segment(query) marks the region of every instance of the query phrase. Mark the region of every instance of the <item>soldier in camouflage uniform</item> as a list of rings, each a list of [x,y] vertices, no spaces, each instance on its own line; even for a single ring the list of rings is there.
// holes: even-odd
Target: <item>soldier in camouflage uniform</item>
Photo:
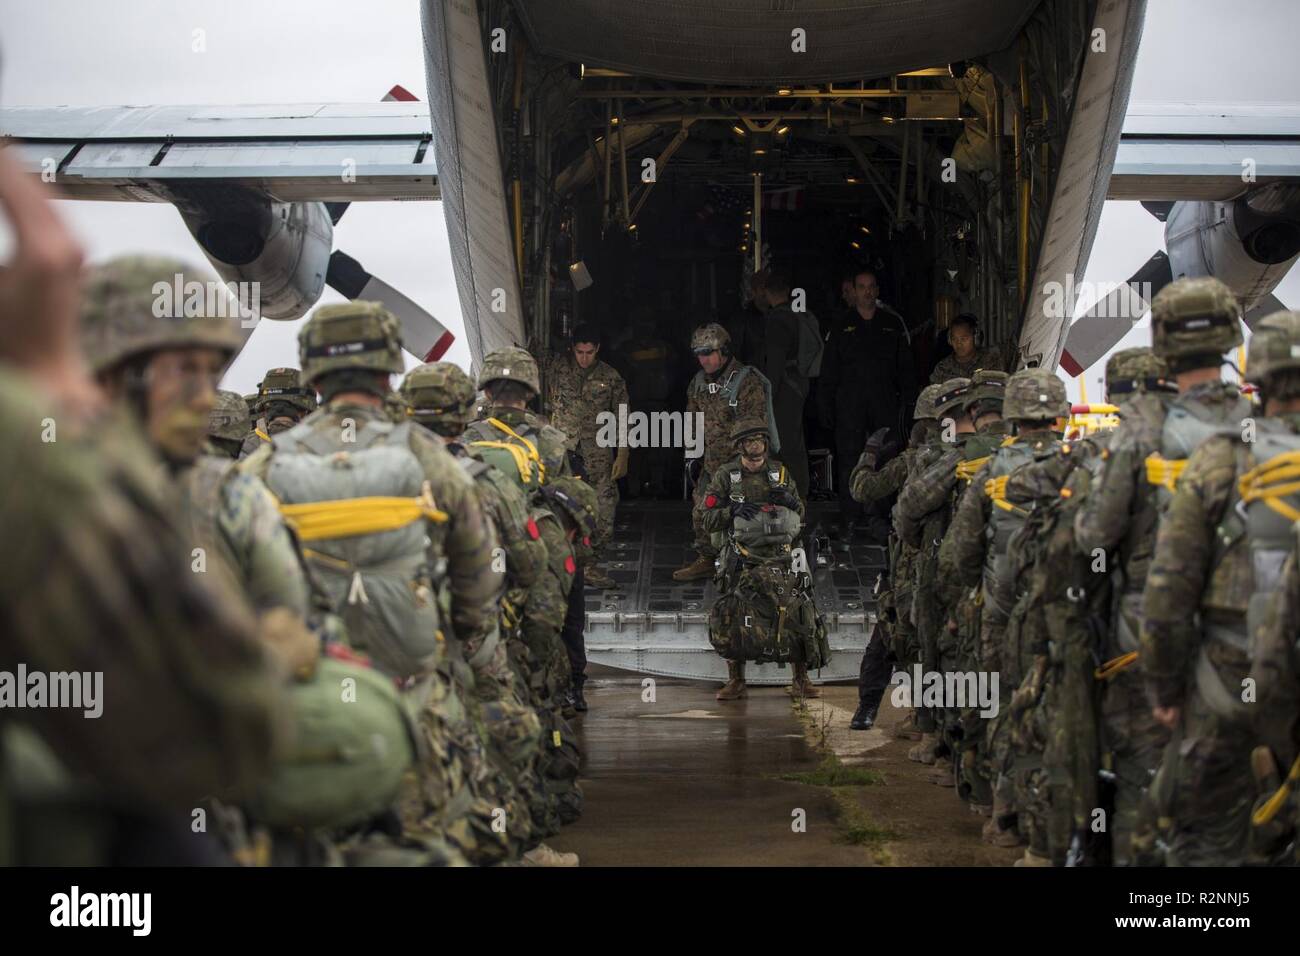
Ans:
[[[1147,481],[1146,459],[1159,453],[1163,426],[1176,392],[1164,359],[1151,350],[1129,350],[1113,355],[1107,367],[1108,397],[1120,407],[1120,423],[1106,443],[1098,476],[1080,506],[1074,521],[1076,544],[1089,560],[1114,561],[1112,625],[1104,629],[1100,648],[1101,765],[1114,778],[1113,818],[1109,828],[1114,865],[1132,865],[1143,861],[1135,846],[1140,808],[1168,740],[1168,730],[1152,718],[1138,661],[1142,596],[1155,543],[1159,514],[1157,487]]]
[[[1001,416],[1007,373],[981,369],[973,380],[957,379],[945,383],[935,405],[942,445],[950,450],[904,486],[892,516],[901,539],[918,547],[916,610],[924,671],[971,671],[978,668],[979,608],[973,590],[939,573],[939,550],[957,505],[974,476],[1008,435],[1008,427]],[[987,756],[983,721],[973,707],[962,710],[953,706],[922,714],[922,729],[927,731],[919,744],[908,752],[909,759],[935,765],[930,781],[942,786],[957,786],[962,797],[983,815],[991,814],[991,786],[985,767]],[[928,732],[928,720],[934,720],[934,733]]]
[[[1161,827],[1166,832],[1168,865],[1238,865],[1248,857],[1250,813],[1255,794],[1250,779],[1256,689],[1251,682],[1250,644],[1291,544],[1291,522],[1300,515],[1288,472],[1300,449],[1300,414],[1286,409],[1298,393],[1293,355],[1298,337],[1294,314],[1280,313],[1261,320],[1250,343],[1249,373],[1260,382],[1266,417],[1232,413],[1191,453],[1160,524],[1144,597],[1140,658],[1155,719],[1172,732],[1150,793]],[[1239,310],[1229,290],[1217,284],[1189,288],[1170,305],[1171,317],[1153,324],[1154,347],[1171,353],[1174,371],[1192,364],[1204,369],[1241,340]],[[1226,385],[1209,393],[1232,405]],[[1165,431],[1178,424],[1172,410]]]
[[[617,427],[603,426],[597,417],[605,413],[617,424],[620,408],[627,412],[629,400],[627,387],[621,375],[612,367],[598,358],[601,346],[599,331],[590,325],[575,328],[569,351],[552,358],[546,369],[546,411],[557,428],[566,434],[569,451],[577,453],[583,461],[586,478],[597,494],[600,522],[592,542],[593,562],[584,568],[584,586],[610,590],[618,585],[598,564],[612,535],[615,511],[619,499],[617,481],[627,474],[629,448],[602,445],[600,434],[617,436]]]
[[[299,333],[304,385],[322,393],[326,402],[295,427],[277,435],[243,463],[246,471],[263,477],[296,530],[304,557],[346,625],[350,641],[390,674],[405,681],[419,704],[418,722],[426,755],[400,809],[406,835],[450,840],[472,863],[500,862],[522,852],[510,830],[499,832],[493,810],[504,802],[486,751],[486,736],[460,642],[491,624],[504,576],[492,568],[493,531],[483,518],[473,483],[436,438],[415,424],[394,425],[382,413],[391,375],[403,369],[398,321],[378,303],[355,302],[318,307]]]
[[[737,456],[723,462],[714,472],[703,499],[705,532],[719,537],[733,531],[739,519],[752,520],[762,511],[774,512],[790,519],[784,529],[783,540],[764,545],[751,544],[748,548],[738,541],[736,548],[742,561],[790,561],[792,542],[797,541],[804,509],[793,478],[782,464],[768,454],[769,433],[767,420],[761,416],[738,421],[730,434]],[[745,661],[728,659],[728,680],[716,694],[718,700],[735,700],[746,696]],[[794,659],[791,692],[795,697],[820,697],[820,690],[809,680],[807,661]]]
[[[1053,426],[1057,419],[1070,415],[1063,382],[1051,370],[1026,368],[1006,380],[1003,414],[1015,431],[1015,437],[998,448],[976,474],[964,492],[939,550],[939,575],[979,590],[981,608],[976,659],[980,671],[999,674],[999,711],[986,727],[987,750],[998,772],[994,787],[993,824],[1007,831],[1016,811],[1015,790],[1006,708],[1012,691],[1020,686],[1033,662],[1032,649],[1007,643],[1007,627],[1013,602],[1015,583],[1010,570],[1007,550],[1012,535],[1023,522],[1026,512],[1006,500],[1005,487],[1008,476],[1023,464],[1055,455],[1060,443]],[[1007,842],[990,827],[990,840]],[[1046,850],[1046,833],[1038,840]]]
[[[245,436],[240,457],[246,457],[254,452],[274,435],[291,428],[317,407],[317,397],[314,390],[302,384],[300,369],[280,367],[268,370],[259,386],[258,395],[253,407],[257,420],[251,432]]]
[[[1021,687],[1016,688],[1009,707],[1019,814],[1025,819],[1023,830],[1038,835],[1022,865],[1105,860],[1105,838],[1095,836],[1096,809],[1111,813],[1097,784],[1102,767],[1098,675],[1111,673],[1110,667],[1095,668],[1105,651],[1112,620],[1112,579],[1107,573],[1105,552],[1081,551],[1075,533],[1079,512],[1087,504],[1114,433],[1099,430],[1062,445],[1059,454],[1022,465],[1008,476],[1005,501],[1030,513],[1009,543],[1010,576],[1017,586],[1007,630],[1008,644],[1033,658]],[[1146,347],[1117,352],[1106,364],[1107,397],[1123,420],[1134,404],[1144,402],[1148,387],[1159,388],[1165,365]]]
[[[239,457],[243,441],[247,433],[247,407],[242,396],[232,391],[219,390],[209,418],[208,433],[208,445],[211,453],[235,459]]]
[[[0,710],[4,771],[0,776],[0,860],[7,864],[72,865],[189,864],[219,862],[214,846],[191,830],[192,810],[207,792],[250,793],[264,778],[286,738],[285,659],[259,639],[254,618],[244,605],[230,602],[191,568],[186,547],[172,520],[166,484],[137,418],[118,402],[104,414],[86,400],[98,394],[76,349],[78,255],[44,261],[32,245],[58,245],[60,224],[38,222],[44,207],[31,177],[6,167],[0,189],[19,249],[3,278],[4,361],[0,363],[0,440],[12,458],[0,472],[0,520],[9,559],[0,578],[0,658],[24,662],[31,672],[99,671],[107,676],[95,701],[96,719],[86,719],[79,708],[26,709],[21,723]],[[179,385],[187,376],[169,358],[132,363],[131,400],[142,403],[145,371]],[[116,289],[112,282],[96,282],[82,313],[83,322],[114,314]],[[201,444],[207,410],[177,428],[176,444]],[[60,764],[79,780],[75,793],[53,795],[49,787]],[[27,335],[10,324],[36,322],[40,329]],[[26,191],[35,208],[25,208],[13,197]],[[33,771],[25,755],[39,755]]]
[[[672,573],[675,581],[691,581],[713,577],[717,552],[704,525],[704,496],[718,469],[731,457],[734,446],[729,436],[738,421],[757,418],[769,423],[770,452],[780,452],[770,411],[770,387],[760,372],[732,357],[730,336],[720,324],[711,323],[694,330],[691,347],[701,367],[688,388],[687,416],[703,415],[704,447],[702,465],[695,485],[692,518],[697,559]]]
[[[866,730],[873,726],[881,699],[896,661],[908,666],[922,658],[916,640],[913,600],[916,582],[916,548],[900,539],[897,532],[892,532],[889,549],[888,585],[878,595],[878,624],[889,629],[889,647],[878,630],[864,652],[859,679],[859,705],[850,723],[851,730]],[[863,503],[887,499],[899,493],[908,478],[920,473],[940,455],[939,426],[935,416],[935,401],[943,389],[941,385],[930,385],[921,391],[914,412],[914,424],[907,449],[878,469],[878,464],[889,429],[880,429],[868,438],[863,452],[850,477],[852,497]],[[915,715],[908,715],[906,734],[915,726]]]
[[[529,594],[521,630],[523,645],[527,651],[526,668],[534,706],[542,720],[543,739],[547,747],[542,763],[543,781],[560,822],[566,824],[576,821],[583,807],[583,795],[577,780],[580,758],[576,736],[562,713],[568,673],[566,649],[559,637],[567,615],[571,595],[578,592],[576,578],[584,544],[594,529],[597,511],[594,493],[587,484],[573,476],[559,476],[549,480],[532,515],[547,550],[548,564]]]
[[[210,577],[230,600],[245,600],[260,617],[262,638],[288,660],[300,685],[315,681],[321,642],[307,628],[308,586],[296,547],[271,495],[259,479],[240,472],[231,457],[191,453],[192,435],[204,417],[195,416],[218,396],[210,387],[242,342],[234,323],[222,318],[156,316],[154,286],[186,271],[185,263],[142,259],[118,259],[94,271],[89,280],[90,289],[111,288],[111,302],[87,315],[86,347],[95,371],[113,393],[141,418],[178,491],[177,512],[185,541],[184,560]],[[327,812],[311,819],[296,814],[320,809],[315,797],[304,801],[295,766],[329,743],[315,740],[299,740],[264,791],[255,797],[252,808],[275,806],[274,825],[314,831],[311,841],[285,834],[271,842],[269,854],[256,851],[267,844],[249,837],[239,811],[218,803],[211,808],[237,861],[311,862],[338,859],[324,822],[359,824],[393,803],[402,774],[410,766],[412,753],[405,717],[394,694],[389,704],[349,710],[327,686],[321,690],[295,688],[290,699],[300,726],[318,729],[329,718],[318,710],[322,696],[339,710],[339,727],[364,721],[365,733],[383,739],[387,747],[375,752],[360,791],[349,788],[350,769],[340,773],[326,763],[314,769],[316,785],[331,788],[339,795]],[[199,381],[176,390],[168,367],[198,370]],[[335,679],[365,680],[353,665],[330,664]],[[242,418],[242,399],[228,392],[234,423]],[[147,372],[137,388],[132,371],[147,363]],[[368,757],[358,753],[358,766]]]
[[[515,671],[520,643],[520,617],[528,593],[546,567],[547,553],[537,524],[531,519],[529,501],[517,484],[483,460],[482,455],[459,441],[474,413],[476,389],[466,374],[451,362],[423,364],[407,373],[400,392],[407,416],[437,434],[475,482],[483,512],[495,526],[506,577],[500,615],[491,630],[466,640],[466,654],[475,672],[475,687],[486,714],[497,747],[526,805],[534,829],[526,859],[553,859],[565,865],[577,864],[577,854],[558,854],[538,841],[558,831],[558,821],[543,789],[539,762],[543,745],[541,723],[532,705],[525,675]]]
[[[1300,573],[1296,544],[1300,523],[1292,527],[1290,546],[1262,622],[1251,631],[1251,672],[1258,694],[1254,718],[1255,735],[1262,745],[1253,755],[1252,766],[1262,791],[1253,822],[1254,861],[1295,864],[1298,860],[1295,826],[1297,815],[1296,783],[1300,776],[1300,733],[1296,733],[1300,715]],[[1300,408],[1300,313],[1274,314],[1257,326],[1247,367],[1251,378],[1262,386],[1266,412],[1275,420],[1287,422],[1293,430]],[[1289,546],[1279,534],[1256,554],[1273,552],[1267,561],[1255,563],[1256,568],[1275,567],[1279,554]],[[1257,579],[1255,592],[1262,592]]]

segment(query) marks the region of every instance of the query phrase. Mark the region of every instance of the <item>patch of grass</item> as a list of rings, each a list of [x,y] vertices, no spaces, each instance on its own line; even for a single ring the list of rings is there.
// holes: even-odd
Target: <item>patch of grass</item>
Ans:
[[[779,779],[786,781],[825,787],[842,787],[879,785],[885,782],[884,775],[877,771],[858,767],[844,766],[834,754],[828,754],[818,767],[810,771],[780,774]]]
[[[839,792],[834,794],[837,822],[840,832],[838,840],[851,845],[867,847],[874,850],[877,863],[884,865],[889,863],[889,855],[882,844],[896,838],[896,834],[887,827],[877,824],[859,804],[852,792]]]

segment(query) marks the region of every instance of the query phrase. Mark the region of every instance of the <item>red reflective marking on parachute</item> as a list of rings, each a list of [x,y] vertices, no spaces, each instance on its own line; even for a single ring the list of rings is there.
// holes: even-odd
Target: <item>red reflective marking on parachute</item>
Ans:
[[[576,564],[572,554],[566,557],[564,564],[565,570],[570,574],[574,574],[576,571]]]
[[[326,643],[323,652],[328,656],[336,660],[361,666],[370,667],[371,663],[369,657],[337,643]]]
[[[540,532],[533,518],[529,518],[526,524],[526,528],[529,535],[532,540],[538,540],[540,537]]]
[[[582,540],[584,546],[590,546],[591,544],[590,538],[588,536],[584,536]]]
[[[719,500],[716,495],[710,494],[706,496],[705,503],[706,507],[711,509],[715,507]]]

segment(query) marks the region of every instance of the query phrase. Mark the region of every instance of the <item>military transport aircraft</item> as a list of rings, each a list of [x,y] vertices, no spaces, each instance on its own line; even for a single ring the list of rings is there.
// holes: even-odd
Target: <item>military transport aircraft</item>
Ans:
[[[470,354],[522,343],[541,355],[579,320],[601,323],[611,338],[641,309],[664,340],[683,341],[697,322],[736,314],[745,299],[743,278],[770,255],[788,264],[818,313],[829,316],[840,276],[853,264],[875,264],[901,314],[943,326],[960,310],[980,314],[987,342],[1005,345],[1010,362],[1081,371],[1103,356],[1145,310],[1147,298],[1175,276],[1214,274],[1230,284],[1252,316],[1275,305],[1270,294],[1300,253],[1300,116],[1281,109],[1128,108],[1146,0],[822,0],[808,4],[705,0],[421,0],[430,105],[415,104],[395,89],[392,102],[363,105],[0,109],[0,133],[72,198],[171,202],[223,279],[262,283],[262,315],[279,320],[304,314],[327,283],[350,297],[382,299],[399,313],[410,351],[434,359],[450,344],[450,333],[427,313],[332,246],[332,228],[351,201],[442,199]],[[650,673],[719,678],[724,666],[705,640],[712,587],[673,582],[690,537],[680,497],[622,508],[610,572],[620,587],[588,597],[588,650],[592,660]],[[1085,268],[1106,198],[1142,200],[1165,224],[1166,248],[1076,322],[1070,292]],[[821,679],[851,678],[874,621],[872,586],[885,560],[880,547],[854,546],[847,555],[821,553],[815,579],[836,657]],[[818,504],[809,513],[815,541],[833,506]],[[783,680],[774,664],[750,672],[758,683]]]

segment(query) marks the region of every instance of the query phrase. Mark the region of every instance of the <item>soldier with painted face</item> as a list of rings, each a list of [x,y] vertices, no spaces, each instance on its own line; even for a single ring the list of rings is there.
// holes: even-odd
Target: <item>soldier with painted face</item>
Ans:
[[[298,335],[304,385],[320,392],[326,402],[295,427],[278,434],[244,463],[248,471],[262,475],[300,539],[301,551],[347,628],[349,640],[392,676],[406,682],[421,699],[418,724],[427,753],[400,809],[406,834],[448,839],[473,862],[498,862],[522,851],[511,833],[494,827],[493,808],[501,805],[461,643],[493,621],[503,576],[492,568],[493,535],[483,517],[472,482],[436,438],[414,423],[394,424],[382,413],[391,375],[403,369],[398,321],[378,303],[353,302],[318,307]]]
[[[241,457],[249,456],[274,435],[291,428],[317,407],[317,398],[315,390],[302,384],[300,371],[295,368],[274,368],[267,371],[261,383],[253,410],[257,420],[251,433],[245,437]]]
[[[786,640],[791,646],[787,656],[794,669],[790,694],[799,697],[820,697],[820,691],[809,679],[808,670],[822,666],[827,650],[816,646],[815,622],[795,610],[803,610],[796,588],[809,589],[806,568],[798,568],[793,551],[802,525],[804,505],[786,468],[768,454],[768,427],[765,419],[756,417],[739,421],[731,433],[737,457],[725,462],[716,470],[703,498],[705,531],[715,536],[715,544],[728,548],[719,583],[720,598],[710,618],[711,641],[733,646],[732,657],[725,653],[729,679],[715,696],[723,701],[746,697],[745,657],[735,653],[734,621],[750,619],[756,632],[774,627],[773,640]],[[770,603],[778,612],[779,621],[764,620],[759,605],[746,603],[746,592],[752,587],[761,592],[759,603]]]
[[[1250,342],[1246,373],[1260,385],[1263,408],[1224,423],[1192,452],[1161,521],[1146,586],[1140,658],[1155,719],[1170,730],[1171,739],[1150,791],[1155,810],[1166,826],[1167,862],[1171,865],[1239,865],[1248,857],[1250,813],[1255,796],[1250,776],[1257,689],[1251,679],[1251,646],[1293,540],[1291,525],[1300,514],[1291,474],[1300,451],[1295,349],[1300,340],[1295,313],[1278,313],[1261,320]],[[1184,303],[1177,320],[1155,330],[1155,335],[1186,340],[1190,332],[1204,344],[1203,365],[1220,356],[1224,344],[1241,338],[1235,300],[1227,299],[1210,315],[1220,320],[1189,323],[1190,303]]]
[[[192,570],[187,545],[175,526],[168,488],[148,438],[165,439],[169,447],[191,455],[202,445],[215,375],[205,361],[187,361],[159,337],[157,353],[128,360],[127,399],[106,409],[77,348],[78,322],[100,329],[99,346],[111,338],[105,331],[137,332],[129,280],[139,263],[123,259],[100,268],[83,305],[79,297],[79,254],[41,199],[39,187],[0,156],[0,204],[11,219],[19,251],[0,280],[0,324],[6,326],[0,366],[0,435],[11,458],[1,474],[0,517],[8,559],[0,578],[0,600],[6,623],[0,630],[0,654],[37,672],[99,671],[104,678],[97,693],[86,687],[86,709],[33,708],[18,723],[8,708],[0,714],[6,744],[0,788],[7,823],[0,833],[0,858],[10,864],[79,865],[218,862],[212,847],[190,830],[191,810],[205,794],[220,791],[244,797],[262,781],[286,738],[287,666],[259,640],[254,615]],[[78,780],[75,793],[52,795],[50,786],[61,764]],[[35,333],[9,326],[38,324]],[[152,318],[152,293],[143,313]]]
[[[874,635],[864,654],[859,677],[859,705],[850,723],[851,729],[866,730],[872,727],[895,662],[908,664],[921,658],[913,615],[917,549],[899,538],[895,531],[890,538],[888,587],[879,594],[880,618],[888,619],[889,643]],[[850,479],[854,499],[863,502],[885,500],[897,494],[910,477],[919,474],[939,456],[942,444],[939,440],[939,426],[935,416],[935,401],[942,390],[942,385],[931,385],[922,390],[914,410],[914,423],[908,448],[878,469],[878,460],[889,451],[886,442],[890,429],[880,429],[871,435]]]
[[[598,564],[612,535],[615,511],[619,499],[617,482],[627,474],[629,449],[609,443],[606,439],[617,441],[620,409],[626,414],[629,401],[627,386],[619,372],[600,359],[601,333],[594,326],[580,325],[574,330],[569,351],[553,357],[546,369],[546,410],[555,426],[566,434],[569,451],[579,454],[584,464],[586,477],[597,494],[600,522],[592,542],[593,562],[584,568],[584,586],[611,590],[618,586]],[[602,425],[602,415],[613,420],[614,426]]]
[[[194,414],[215,404],[214,383],[242,340],[229,319],[196,317],[182,320],[154,314],[155,284],[188,271],[184,263],[144,259],[119,259],[91,272],[89,287],[94,295],[105,288],[113,309],[91,309],[86,316],[86,347],[96,372],[108,392],[141,419],[179,494],[175,503],[186,545],[179,557],[191,571],[203,572],[232,602],[246,601],[259,616],[263,640],[288,664],[297,681],[289,697],[299,737],[266,786],[247,804],[248,819],[279,834],[264,862],[317,862],[338,857],[330,831],[359,827],[390,808],[414,756],[413,738],[395,692],[382,677],[351,664],[320,660],[321,641],[308,629],[308,585],[295,545],[270,493],[258,478],[242,473],[230,456],[209,456],[192,440],[206,417]],[[254,843],[244,831],[241,813],[218,803],[211,807],[237,860],[254,863]],[[358,751],[351,767],[314,756],[338,746],[350,746],[358,739],[383,740],[383,746]],[[336,689],[344,678],[369,685],[366,706],[348,708]],[[176,390],[169,366],[193,377],[191,386]],[[242,399],[228,392],[235,424],[241,416]],[[291,831],[312,831],[312,840],[286,836]],[[145,370],[136,388],[135,369]]]
[[[558,830],[558,820],[549,808],[539,765],[543,744],[541,722],[533,707],[525,676],[514,671],[521,650],[519,628],[528,593],[546,567],[547,553],[537,525],[530,516],[530,503],[518,484],[489,464],[476,451],[461,442],[466,426],[474,416],[476,389],[466,373],[450,362],[424,364],[407,373],[400,391],[408,417],[436,433],[474,481],[484,513],[494,525],[504,563],[505,589],[501,601],[501,613],[493,628],[466,641],[466,655],[475,672],[475,688],[486,715],[498,753],[502,755],[528,810],[533,829],[525,859],[531,862],[544,859],[569,865],[577,862],[576,854],[560,854],[537,842]]]
[[[695,486],[692,518],[697,559],[672,573],[675,581],[692,581],[713,577],[717,550],[705,525],[704,497],[718,470],[733,454],[734,443],[730,436],[738,421],[756,419],[768,423],[770,450],[779,453],[771,411],[770,385],[759,370],[742,363],[731,354],[731,339],[726,330],[715,322],[695,329],[690,345],[701,367],[688,387],[687,414],[693,419],[698,414],[703,416],[703,456]]]
[[[1015,430],[1014,439],[995,450],[964,492],[939,550],[939,575],[980,589],[982,605],[979,622],[978,667],[986,673],[999,673],[999,713],[986,729],[987,747],[999,772],[994,788],[993,823],[1008,831],[1015,814],[1014,780],[1009,771],[1010,740],[1005,711],[1012,692],[1019,687],[1034,659],[1030,648],[1006,644],[1007,626],[1014,597],[1014,581],[1011,576],[1008,549],[1011,537],[1024,521],[1025,512],[1006,500],[1005,488],[1008,477],[1018,466],[1055,455],[1061,442],[1054,426],[1058,419],[1069,416],[1070,409],[1063,383],[1052,370],[1024,369],[1007,379],[1002,414]],[[1030,833],[1031,845],[1025,858],[1032,863],[1046,857],[1046,832]],[[1000,834],[990,833],[990,839],[997,841]]]

